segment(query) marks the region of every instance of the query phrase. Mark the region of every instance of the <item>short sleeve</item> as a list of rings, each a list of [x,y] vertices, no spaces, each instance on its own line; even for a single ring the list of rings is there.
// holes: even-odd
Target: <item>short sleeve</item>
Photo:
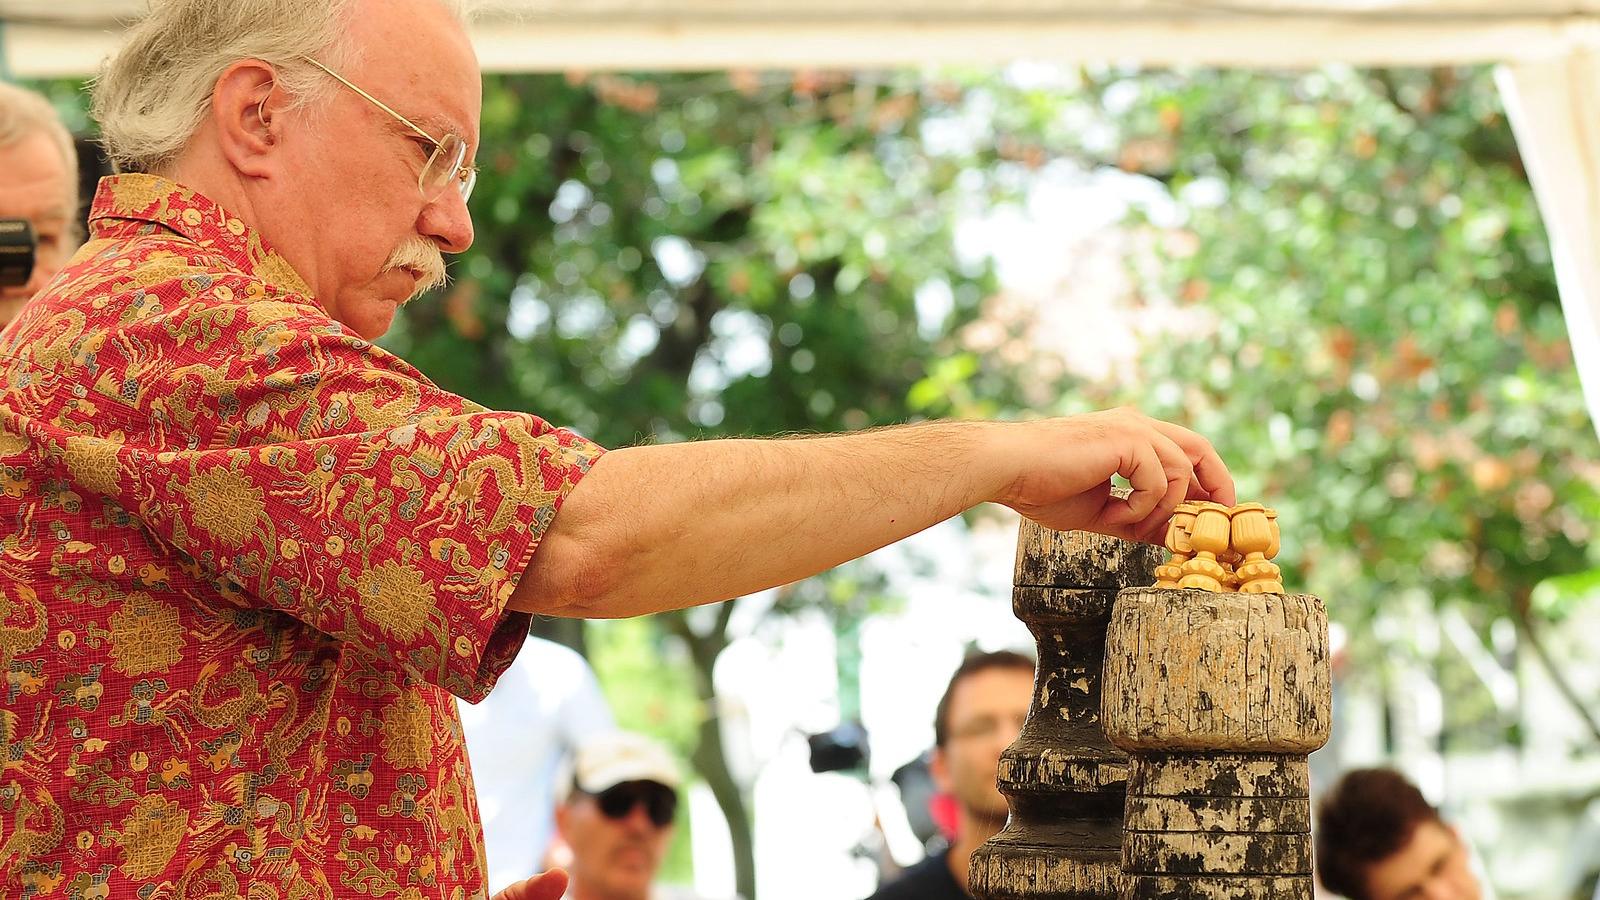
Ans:
[[[527,632],[529,617],[504,611],[508,599],[567,495],[603,451],[598,445],[528,413],[491,412],[437,387],[403,360],[346,332],[309,303],[246,297],[254,283],[242,277],[231,289],[225,277],[211,294],[241,302],[191,302],[129,325],[96,349],[107,371],[128,371],[150,360],[137,384],[98,384],[128,420],[121,445],[94,452],[95,442],[76,441],[68,462],[78,480],[99,485],[139,518],[153,539],[170,546],[219,579],[226,595],[241,606],[274,609],[471,701],[482,697],[515,655]]]

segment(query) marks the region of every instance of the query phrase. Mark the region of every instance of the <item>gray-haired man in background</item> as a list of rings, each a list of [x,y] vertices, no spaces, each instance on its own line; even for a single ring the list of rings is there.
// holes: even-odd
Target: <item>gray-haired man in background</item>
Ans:
[[[78,244],[77,214],[79,203],[77,155],[71,135],[49,103],[42,96],[15,85],[0,83],[0,220],[23,220],[30,224],[37,242],[32,273],[22,284],[0,286],[0,327],[11,321],[24,302],[38,291],[61,268]]]

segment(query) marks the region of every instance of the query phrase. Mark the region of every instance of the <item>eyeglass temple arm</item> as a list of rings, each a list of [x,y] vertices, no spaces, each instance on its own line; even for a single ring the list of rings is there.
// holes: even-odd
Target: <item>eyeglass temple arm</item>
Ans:
[[[442,142],[401,114],[320,62],[310,57],[300,57],[307,62],[321,70],[399,121],[416,133],[433,143],[437,148]]]

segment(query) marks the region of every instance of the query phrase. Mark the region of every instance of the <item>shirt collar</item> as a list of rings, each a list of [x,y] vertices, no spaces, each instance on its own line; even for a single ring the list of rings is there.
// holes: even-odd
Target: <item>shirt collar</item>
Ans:
[[[93,238],[127,237],[130,225],[134,231],[148,233],[151,225],[162,227],[218,255],[245,274],[260,279],[281,290],[314,300],[310,287],[291,265],[240,219],[204,195],[161,176],[131,173],[102,178],[88,215]]]

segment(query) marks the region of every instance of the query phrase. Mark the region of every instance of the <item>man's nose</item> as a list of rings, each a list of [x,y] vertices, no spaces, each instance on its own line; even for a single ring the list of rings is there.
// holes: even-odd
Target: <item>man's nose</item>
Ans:
[[[472,245],[475,235],[470,213],[465,199],[455,189],[448,189],[437,198],[423,207],[418,219],[418,229],[422,236],[436,242],[443,252],[453,254],[463,253]]]
[[[22,288],[23,293],[30,298],[44,288],[48,280],[48,275],[44,266],[36,262],[28,280]]]
[[[1436,877],[1430,879],[1424,884],[1420,893],[1420,900],[1465,900],[1465,896],[1460,892],[1447,879]]]
[[[645,803],[637,802],[630,809],[628,813],[621,821],[631,830],[643,833],[654,833],[658,828],[650,817]]]

